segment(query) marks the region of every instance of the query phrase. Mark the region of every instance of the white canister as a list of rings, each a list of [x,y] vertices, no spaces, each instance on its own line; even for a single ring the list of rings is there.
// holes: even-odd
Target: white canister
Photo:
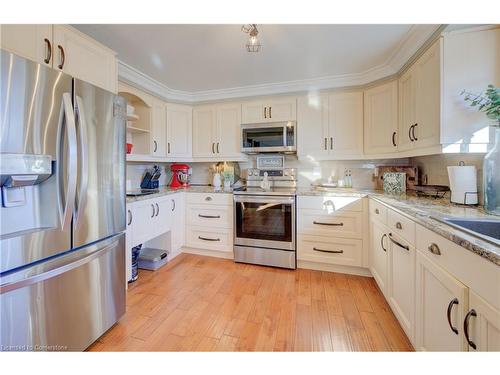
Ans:
[[[448,166],[447,168],[449,177],[451,194],[451,201],[455,203],[471,205],[478,204],[477,179],[477,171],[475,166],[469,166],[461,165],[459,166]]]
[[[221,177],[220,173],[214,173],[213,177],[213,181],[212,184],[214,188],[219,189],[221,186]]]

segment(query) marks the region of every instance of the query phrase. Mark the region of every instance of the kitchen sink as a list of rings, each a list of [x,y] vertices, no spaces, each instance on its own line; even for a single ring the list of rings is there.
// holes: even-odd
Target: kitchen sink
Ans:
[[[466,231],[483,239],[500,245],[500,220],[482,219],[475,219],[453,218],[443,218],[442,220],[446,223],[450,225]]]

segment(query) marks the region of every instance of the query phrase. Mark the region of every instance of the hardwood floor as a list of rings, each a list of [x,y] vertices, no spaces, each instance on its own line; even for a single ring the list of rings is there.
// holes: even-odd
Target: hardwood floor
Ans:
[[[326,272],[299,269],[295,271],[235,263],[230,260],[187,254],[181,254],[166,266],[156,272],[140,271],[139,280],[129,286],[126,315],[90,347],[89,351],[413,351],[412,347],[376,284],[373,278]]]

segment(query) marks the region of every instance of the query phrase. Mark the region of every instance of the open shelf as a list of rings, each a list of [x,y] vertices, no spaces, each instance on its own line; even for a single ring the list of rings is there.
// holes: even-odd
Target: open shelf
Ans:
[[[128,125],[127,126],[127,131],[133,133],[150,133],[150,131],[145,129],[140,128]]]

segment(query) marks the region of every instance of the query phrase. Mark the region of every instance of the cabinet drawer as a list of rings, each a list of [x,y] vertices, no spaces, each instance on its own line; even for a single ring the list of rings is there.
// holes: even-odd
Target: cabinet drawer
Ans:
[[[188,226],[186,229],[186,246],[201,249],[214,250],[219,251],[232,252],[233,246],[232,230],[220,228],[215,231],[205,227],[193,226]]]
[[[357,239],[337,238],[303,235],[299,235],[298,252],[298,259],[308,261],[323,263],[335,264],[353,266],[361,266],[362,262],[362,241]]]
[[[203,226],[209,228],[225,228],[232,229],[232,207],[216,205],[197,205],[189,204],[187,211],[187,219],[188,225],[194,225]]]
[[[407,241],[412,245],[415,245],[415,223],[410,219],[394,211],[389,209],[387,213],[387,225],[390,231],[395,234]]]
[[[298,196],[298,209],[310,209],[321,210],[327,213],[330,213],[334,211],[346,211],[363,212],[363,198],[355,197],[345,197],[323,196]]]
[[[357,238],[362,239],[362,212],[335,211],[330,214],[325,214],[325,212],[321,210],[301,209],[298,215],[298,232],[303,234],[327,236],[335,236]]]
[[[189,191],[186,195],[186,203],[188,204],[192,203],[193,204],[205,204],[224,205],[228,205],[232,206],[233,196],[232,194],[218,193],[189,193]]]
[[[369,212],[370,220],[374,220],[385,225],[387,224],[387,212],[388,210],[386,206],[372,199],[369,199]]]

